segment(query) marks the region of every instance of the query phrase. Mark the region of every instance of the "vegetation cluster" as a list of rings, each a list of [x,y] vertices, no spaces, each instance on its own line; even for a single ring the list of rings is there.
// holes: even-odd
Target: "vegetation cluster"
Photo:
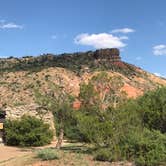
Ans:
[[[104,75],[104,74],[91,79],[93,80],[85,85],[85,84],[81,86],[80,96],[79,96],[82,103],[81,107],[79,110],[71,112],[69,117],[67,121],[65,121],[65,136],[71,139],[87,142],[93,145],[93,149],[94,159],[104,161],[121,161],[126,160],[134,162],[138,166],[148,166],[165,165],[166,163],[166,111],[165,107],[166,105],[166,87],[160,88],[154,91],[148,92],[142,96],[134,100],[125,100],[123,92],[119,93],[116,99],[116,94],[120,92],[120,88],[122,85],[121,80],[113,78],[114,81],[110,82],[112,88],[114,85],[113,91],[110,87],[108,91],[104,91],[105,88],[103,86],[108,87],[108,85],[104,85],[105,81],[108,83],[105,79],[109,79],[108,75]],[[99,88],[94,88],[99,85],[103,81],[102,87]],[[106,108],[101,106],[108,104]],[[103,99],[103,103],[101,103],[101,99]],[[103,95],[105,98],[104,100]]]
[[[48,124],[44,124],[42,120],[36,118],[31,116],[26,116],[26,115],[21,118],[22,119],[10,120],[6,120],[5,125],[5,141],[7,145],[18,146],[40,146],[49,144],[52,140],[53,136],[53,132],[49,129],[49,125]]]
[[[81,107],[74,111],[72,105],[74,98],[63,89],[65,88],[52,84],[52,93],[47,94],[43,94],[39,89],[35,91],[36,101],[38,104],[50,111],[55,115],[55,123],[58,139],[56,147],[59,149],[62,145],[64,137],[76,141],[87,143],[91,145],[91,150],[95,160],[107,161],[111,162],[116,161],[125,161],[127,160],[133,162],[138,166],[161,166],[166,164],[166,88],[164,87],[148,92],[142,96],[134,100],[128,100],[125,93],[121,90],[124,83],[120,77],[109,76],[106,72],[102,72],[97,75],[92,77],[90,81],[81,85],[80,92],[78,99],[81,103]],[[52,135],[48,129],[48,127],[40,123],[42,122],[29,118],[25,117],[20,121],[7,121],[6,126],[7,138],[7,143],[15,145],[36,145],[48,143],[52,137]],[[28,130],[30,135],[26,135]],[[40,143],[39,138],[42,138]]]

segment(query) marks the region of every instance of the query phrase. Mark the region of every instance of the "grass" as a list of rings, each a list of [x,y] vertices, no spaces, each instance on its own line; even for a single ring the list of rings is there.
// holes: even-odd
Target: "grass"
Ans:
[[[59,158],[55,149],[47,148],[45,149],[44,149],[37,151],[37,158],[39,158],[43,160],[51,160],[58,159]]]

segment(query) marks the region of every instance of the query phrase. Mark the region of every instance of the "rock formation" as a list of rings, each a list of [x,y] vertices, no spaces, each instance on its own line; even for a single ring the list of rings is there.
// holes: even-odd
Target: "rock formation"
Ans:
[[[41,56],[35,57],[13,58],[13,57],[6,59],[0,59],[0,77],[1,75],[0,84],[0,108],[6,111],[6,118],[20,118],[22,115],[27,114],[41,118],[42,114],[40,116],[38,112],[43,112],[44,116],[44,122],[48,122],[53,130],[54,128],[54,122],[53,115],[35,104],[35,100],[34,91],[36,87],[40,89],[44,94],[48,94],[52,90],[50,86],[50,82],[54,84],[65,88],[66,92],[69,93],[75,97],[79,96],[80,88],[81,83],[87,83],[92,77],[98,73],[105,71],[111,76],[120,76],[125,84],[123,90],[127,93],[128,97],[135,98],[141,95],[148,90],[152,90],[160,86],[166,86],[166,79],[159,78],[154,75],[144,71],[141,69],[135,66],[122,61],[120,55],[120,51],[115,48],[111,49],[100,49],[95,51],[91,51],[78,53],[57,55],[47,54]],[[73,104],[73,108],[77,110],[81,104],[77,99]]]
[[[95,51],[94,53],[94,57],[95,59],[106,60],[113,62],[121,61],[120,53],[119,49],[115,48],[110,48],[112,49],[100,49]]]

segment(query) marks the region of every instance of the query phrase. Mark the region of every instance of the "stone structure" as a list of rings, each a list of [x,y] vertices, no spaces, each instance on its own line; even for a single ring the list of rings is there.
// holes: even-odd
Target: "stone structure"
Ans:
[[[54,118],[52,113],[44,109],[36,104],[32,104],[30,105],[26,105],[14,107],[7,107],[3,110],[6,111],[6,119],[18,119],[24,115],[36,116],[34,117],[41,119],[46,123],[50,125],[50,129],[53,130],[55,136],[55,129],[54,122]],[[55,137],[54,138],[55,140]]]

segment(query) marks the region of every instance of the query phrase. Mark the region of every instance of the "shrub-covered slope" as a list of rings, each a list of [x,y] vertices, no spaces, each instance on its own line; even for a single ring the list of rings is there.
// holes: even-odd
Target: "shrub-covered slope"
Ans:
[[[146,91],[151,90],[159,86],[166,85],[166,80],[144,71],[141,69],[135,66],[122,61],[118,49],[100,49],[102,50],[91,51],[82,53],[66,54],[57,55],[47,54],[36,57],[30,57],[16,58],[0,59],[0,72],[1,76],[0,83],[0,107],[5,107],[3,106],[10,105],[15,106],[28,104],[34,102],[34,88],[40,88],[43,92],[48,93],[50,92],[50,83],[52,82],[58,84],[62,86],[70,93],[76,96],[78,95],[80,83],[86,82],[98,73],[102,71],[106,71],[110,76],[119,76],[123,79],[124,85],[123,90],[127,91],[128,97],[136,97],[143,94]]]

